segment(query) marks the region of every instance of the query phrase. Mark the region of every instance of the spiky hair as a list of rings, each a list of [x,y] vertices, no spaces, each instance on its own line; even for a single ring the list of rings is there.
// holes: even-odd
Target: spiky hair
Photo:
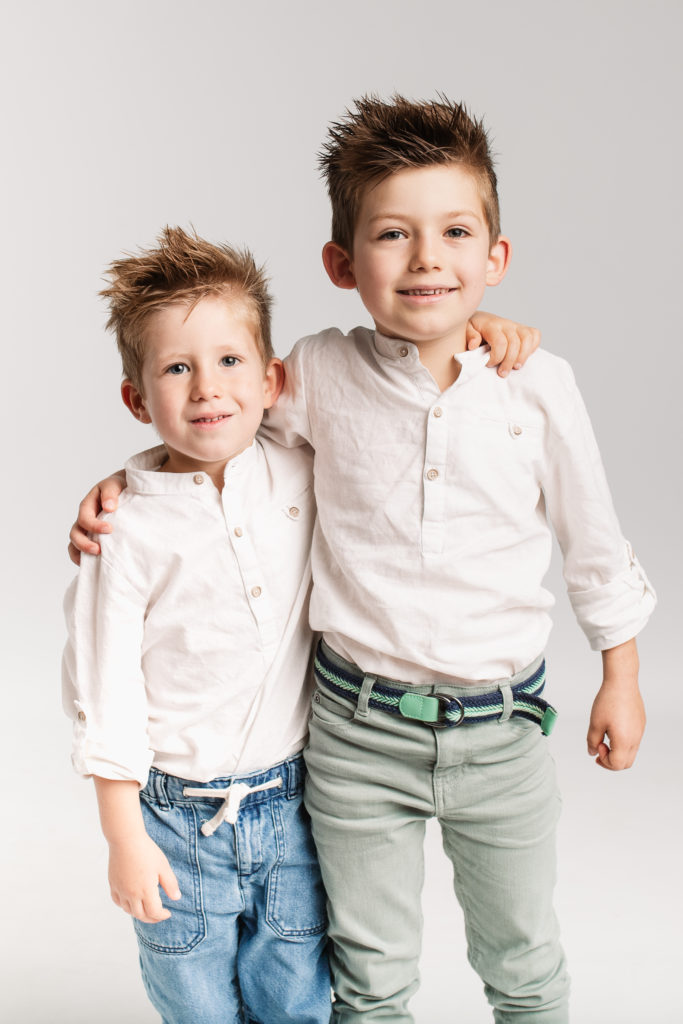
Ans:
[[[130,254],[112,262],[106,273],[110,283],[99,294],[108,300],[110,314],[106,327],[115,333],[125,375],[140,391],[145,347],[145,329],[151,316],[156,312],[174,304],[186,304],[189,312],[202,298],[209,296],[223,296],[233,302],[243,303],[256,328],[256,339],[265,365],[273,356],[270,320],[272,302],[264,269],[257,266],[250,252],[207,242],[195,233],[189,234],[180,228],[166,226],[157,239],[157,247]]]
[[[412,101],[396,94],[387,102],[371,94],[354,100],[355,110],[347,110],[344,117],[330,125],[327,140],[319,155],[319,167],[326,182],[332,207],[332,239],[351,256],[353,248],[353,237],[361,200],[366,189],[401,169],[453,163],[469,171],[477,181],[492,245],[496,242],[500,233],[500,219],[496,177],[487,134],[482,122],[470,116],[465,107],[440,94],[438,100]]]

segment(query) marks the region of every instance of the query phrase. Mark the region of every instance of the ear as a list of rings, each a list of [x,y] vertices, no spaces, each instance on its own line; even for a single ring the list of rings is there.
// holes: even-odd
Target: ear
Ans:
[[[488,259],[486,279],[487,286],[495,286],[501,282],[507,271],[511,256],[511,245],[510,241],[507,237],[500,235],[496,243],[491,248]]]
[[[344,289],[352,289],[356,287],[356,282],[352,267],[351,259],[345,250],[335,242],[330,241],[323,247],[322,258],[325,269],[330,279],[335,286]]]
[[[134,386],[130,380],[126,378],[121,385],[121,396],[124,403],[135,418],[142,423],[151,423],[152,421],[146,406],[141,392]]]
[[[285,371],[282,361],[278,358],[273,358],[269,362],[266,368],[264,378],[264,410],[270,408],[275,403],[281,392],[284,385],[285,375]]]

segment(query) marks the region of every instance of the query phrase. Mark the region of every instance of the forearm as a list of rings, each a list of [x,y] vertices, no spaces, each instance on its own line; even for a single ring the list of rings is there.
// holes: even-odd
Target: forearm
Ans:
[[[119,845],[136,841],[146,835],[139,799],[139,787],[137,781],[112,780],[94,776],[101,826],[105,838],[110,845]]]
[[[610,649],[602,651],[603,673],[603,685],[613,686],[627,694],[638,689],[639,660],[636,641],[634,637],[628,641]]]

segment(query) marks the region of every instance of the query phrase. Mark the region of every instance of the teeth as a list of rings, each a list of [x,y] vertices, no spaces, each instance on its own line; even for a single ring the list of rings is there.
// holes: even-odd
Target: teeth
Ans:
[[[412,295],[436,295],[445,294],[451,289],[445,288],[438,288],[436,289],[414,289],[406,290],[405,294]]]
[[[195,422],[211,423],[220,421],[226,417],[222,416],[223,415],[210,418],[205,417],[203,418],[198,418]]]

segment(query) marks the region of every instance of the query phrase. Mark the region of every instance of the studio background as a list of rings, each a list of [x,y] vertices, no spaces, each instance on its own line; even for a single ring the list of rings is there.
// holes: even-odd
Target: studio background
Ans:
[[[105,265],[123,251],[151,244],[164,224],[192,225],[209,239],[249,245],[273,276],[276,350],[284,356],[297,337],[334,324],[345,329],[369,321],[356,296],[331,288],[319,259],[329,228],[328,204],[315,164],[327,124],[364,92],[431,98],[440,90],[486,118],[498,157],[503,229],[513,240],[513,261],[505,282],[486,296],[487,308],[541,327],[545,348],[570,359],[590,410],[623,528],[658,591],[660,605],[639,642],[649,723],[636,768],[617,776],[597,769],[585,753],[585,730],[601,667],[573,620],[556,563],[550,577],[559,596],[549,654],[550,696],[562,712],[552,743],[564,792],[557,902],[574,982],[574,1024],[680,1024],[680,728],[683,721],[677,643],[680,634],[681,144],[680,128],[682,7],[677,0],[575,0],[574,4],[382,0],[245,4],[214,0],[46,2],[3,5],[0,39],[2,90],[2,286],[4,478],[2,587],[3,941],[0,1015],[11,1024],[151,1024],[157,1019],[143,993],[131,923],[110,901],[92,785],[76,778],[69,764],[70,727],[60,708],[61,597],[74,571],[66,556],[67,532],[87,487],[155,439],[126,413],[119,397],[120,367],[113,339],[104,333],[105,307],[97,295]],[[423,985],[413,1007],[419,1024],[485,1024],[491,1018],[477,979],[466,963],[461,920],[436,828],[428,832]]]

